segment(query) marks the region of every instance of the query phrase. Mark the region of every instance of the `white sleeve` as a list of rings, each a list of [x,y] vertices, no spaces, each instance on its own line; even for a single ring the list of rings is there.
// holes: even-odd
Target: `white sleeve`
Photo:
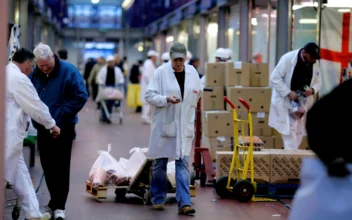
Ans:
[[[313,74],[317,74],[317,76],[315,78],[314,83],[313,81],[312,85],[313,90],[314,88],[315,94],[320,91],[322,84],[321,76],[321,72],[320,67],[319,68],[320,63],[321,62],[317,61],[318,63],[316,69],[317,73],[313,73]]]
[[[270,78],[271,86],[277,90],[280,95],[280,96],[285,97],[291,92],[290,88],[285,84],[284,79],[287,73],[288,69],[287,67],[286,69],[286,62],[285,57],[282,57],[270,76]]]
[[[48,108],[40,99],[37,92],[34,87],[29,78],[25,77],[17,81],[14,87],[13,95],[16,101],[24,112],[31,118],[38,123],[43,125],[47,130],[55,126],[56,121],[52,118]]]
[[[121,70],[119,69],[121,68],[116,67],[115,70],[117,74],[116,73],[117,77],[117,81],[116,79],[117,84],[123,84],[125,80],[124,79],[124,75],[123,75]]]
[[[145,95],[145,99],[147,103],[155,107],[167,107],[168,105],[167,100],[167,96],[161,95],[161,85],[162,81],[160,78],[160,72],[157,70],[152,77],[148,85],[147,90]]]
[[[97,75],[97,84],[100,85],[105,85],[104,76],[105,72],[103,71],[105,71],[105,67],[102,67],[99,71]]]

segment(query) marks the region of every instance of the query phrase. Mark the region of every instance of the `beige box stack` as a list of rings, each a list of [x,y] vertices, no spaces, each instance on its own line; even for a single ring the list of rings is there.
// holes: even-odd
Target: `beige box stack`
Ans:
[[[303,158],[308,157],[314,157],[315,155],[312,151],[308,150],[298,150],[268,149],[264,149],[261,151],[254,151],[254,178],[256,182],[283,183],[296,182],[300,182],[300,171]],[[219,152],[219,150],[216,154],[216,178],[218,179],[223,176],[228,176],[231,163],[232,159],[233,152],[229,151],[225,151]],[[236,171],[232,175],[232,179],[236,179]],[[243,160],[240,160],[240,163],[243,167]],[[247,178],[250,178],[250,174],[248,172]]]
[[[233,120],[232,113],[225,110],[225,104],[224,100],[225,90],[225,71],[226,63],[207,63],[206,70],[207,72],[205,78],[205,86],[213,89],[213,92],[203,92],[201,100],[202,118],[202,140],[201,138],[202,147],[206,147],[209,148],[212,159],[215,160],[215,152],[220,151],[231,151],[231,136],[233,136]]]
[[[232,63],[227,63],[225,70],[225,77],[226,95],[236,106],[239,119],[248,120],[248,113],[244,106],[238,101],[238,98],[243,98],[251,107],[253,123],[253,135],[261,138],[264,142],[264,148],[274,148],[274,140],[272,130],[268,125],[268,115],[270,107],[271,93],[271,89],[269,86],[269,73],[268,64],[259,64],[239,62]],[[231,106],[227,105],[226,106],[227,111],[232,111]],[[248,126],[246,126],[244,131],[247,136],[248,134]],[[239,128],[241,133],[242,128]]]

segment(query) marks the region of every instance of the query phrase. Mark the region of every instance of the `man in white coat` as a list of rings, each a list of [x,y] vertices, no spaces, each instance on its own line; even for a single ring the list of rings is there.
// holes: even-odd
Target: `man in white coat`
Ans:
[[[178,202],[178,206],[179,214],[185,215],[194,214],[195,210],[191,206],[191,200],[189,190],[189,179],[190,179],[188,162],[194,137],[195,110],[201,91],[201,85],[198,73],[192,65],[185,65],[185,61],[187,52],[186,47],[180,43],[175,43],[170,50],[170,55],[171,61],[159,67],[155,72],[150,82],[144,99],[152,106],[152,119],[149,152],[150,159],[154,159],[151,184],[151,198],[154,209],[163,210],[167,191],[167,175],[166,177],[168,159],[175,159],[176,171],[176,198]]]
[[[157,58],[159,55],[156,51],[152,50],[149,50],[147,54],[148,59],[144,62],[141,80],[141,87],[140,100],[142,104],[143,102],[142,110],[142,114],[141,116],[143,123],[148,124],[152,123],[151,122],[151,109],[150,105],[146,102],[145,98],[146,91],[149,83],[156,69],[155,63],[156,63]]]
[[[305,115],[299,119],[296,119],[290,116],[290,112],[291,106],[290,101],[296,101],[298,97],[295,91],[303,91],[303,93],[307,98],[304,108],[308,110],[313,103],[314,99],[313,95],[319,91],[321,87],[321,75],[318,60],[320,59],[319,48],[315,43],[308,43],[305,47],[300,49],[289,52],[282,56],[279,62],[272,73],[270,79],[272,90],[271,105],[269,115],[269,125],[282,134],[285,149],[298,149],[299,146],[305,133]]]
[[[26,75],[30,74],[34,65],[34,55],[31,51],[22,48],[14,54],[12,61],[6,67],[6,85],[7,89],[6,98],[6,132],[5,155],[5,180],[11,184],[21,204],[22,209],[26,219],[50,219],[51,215],[47,213],[42,214],[39,209],[39,205],[29,172],[25,163],[22,152],[23,146],[23,141],[26,136],[26,130],[29,124],[29,120],[28,116],[37,122],[43,125],[46,129],[50,129],[54,138],[60,134],[60,130],[55,124],[55,120],[52,118],[48,108],[40,99],[33,85],[30,80]]]

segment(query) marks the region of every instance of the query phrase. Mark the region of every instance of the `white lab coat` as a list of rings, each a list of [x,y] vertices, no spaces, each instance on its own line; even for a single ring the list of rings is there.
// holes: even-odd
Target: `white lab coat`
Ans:
[[[149,147],[149,155],[151,159],[164,158],[180,159],[185,156],[189,156],[191,151],[194,134],[195,110],[201,91],[201,85],[198,73],[192,65],[185,65],[185,74],[184,97],[181,103],[175,104],[167,103],[166,97],[171,96],[181,97],[181,92],[171,64],[170,62],[159,67],[155,72],[150,82],[144,99],[152,106],[152,114],[151,133]]]
[[[297,62],[298,54],[299,50],[295,50],[287,53],[281,57],[279,62],[273,71],[270,77],[270,81],[272,88],[272,93],[270,110],[269,115],[269,126],[273,127],[283,135],[290,135],[290,118],[289,114],[290,102],[288,95],[291,91],[291,81],[293,73],[295,67]],[[316,94],[321,88],[321,77],[319,65],[319,60],[313,66],[313,73],[311,82],[310,87],[315,89]],[[308,110],[312,105],[314,100],[313,95],[307,98],[306,106]],[[302,128],[297,128],[303,130],[304,130],[304,123],[301,123]]]
[[[300,187],[295,194],[289,218],[289,220],[330,220],[334,219],[339,220],[350,220],[352,217],[352,174],[345,178],[337,178],[328,176],[327,167],[317,158],[304,158],[301,170],[301,178],[302,182]],[[348,169],[352,172],[352,164],[348,164]]]
[[[151,59],[147,59],[144,63],[142,69],[141,85],[140,98],[141,103],[145,103],[145,96],[148,86],[148,85],[151,80],[154,73],[156,69],[155,65]]]
[[[102,67],[98,73],[97,77],[97,81],[98,85],[105,85],[107,74],[107,65],[106,65]],[[124,82],[124,77],[120,68],[119,67],[115,67],[114,69],[115,75],[115,85],[123,84]]]
[[[48,129],[52,128],[55,124],[55,120],[51,116],[48,108],[40,99],[36,90],[30,80],[25,74],[21,72],[18,66],[10,62],[6,67],[6,84],[7,88],[6,99],[6,132],[5,155],[5,179],[9,182],[13,182],[18,160],[22,153],[24,139],[26,135],[27,122],[29,122],[28,116]]]

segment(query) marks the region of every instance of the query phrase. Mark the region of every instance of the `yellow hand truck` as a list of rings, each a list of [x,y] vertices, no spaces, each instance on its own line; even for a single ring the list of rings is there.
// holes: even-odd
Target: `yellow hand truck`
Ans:
[[[239,100],[243,106],[247,109],[248,113],[248,120],[240,120],[238,119],[235,105],[225,96],[224,98],[227,103],[231,106],[233,110],[234,128],[234,149],[233,153],[232,160],[228,176],[224,176],[220,178],[216,181],[215,190],[218,195],[222,198],[228,198],[232,197],[241,202],[249,202],[254,196],[257,187],[254,178],[254,171],[253,152],[254,144],[253,146],[252,123],[252,115],[250,107],[248,103],[243,99],[239,97]],[[238,128],[240,124],[244,132],[244,125],[249,125],[249,146],[244,144],[245,136],[243,131],[242,133],[242,144],[240,143],[239,138],[239,133]],[[236,176],[237,180],[233,180],[232,176],[236,165]],[[250,181],[247,180],[247,175],[248,171],[250,174]],[[243,160],[243,166],[241,163]]]

